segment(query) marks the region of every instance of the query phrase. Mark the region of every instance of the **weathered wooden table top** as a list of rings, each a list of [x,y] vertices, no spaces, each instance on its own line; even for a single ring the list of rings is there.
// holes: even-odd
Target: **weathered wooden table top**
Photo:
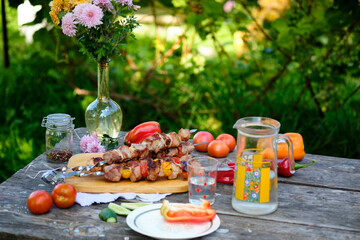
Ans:
[[[232,209],[231,204],[232,185],[218,183],[216,201],[212,208],[216,209],[221,220],[221,227],[215,232],[202,238],[205,239],[360,239],[360,160],[306,154],[301,163],[309,163],[316,159],[316,164],[305,169],[300,169],[290,178],[279,177],[278,192],[279,207],[275,213],[263,216],[248,216],[240,214]],[[27,208],[26,204],[29,194],[35,190],[42,189],[51,193],[53,186],[45,184],[39,177],[32,179],[25,175],[26,166],[0,185],[0,239],[147,239],[144,235],[139,234],[128,227],[124,217],[119,216],[117,223],[105,223],[99,219],[98,214],[107,204],[96,204],[86,207],[81,207],[78,203],[68,209],[60,209],[54,206],[48,213],[41,215],[34,215]],[[30,163],[33,167],[29,170],[29,174],[33,175],[40,170],[53,168],[60,165],[47,163],[44,153]],[[172,202],[186,203],[188,199],[187,193],[169,195],[166,199]],[[86,129],[77,129],[77,133],[81,136],[86,133]],[[227,158],[234,159],[236,154],[232,152]],[[119,204],[126,201],[120,198],[114,202]],[[79,145],[79,139],[75,139],[75,146]],[[79,153],[78,146],[75,153]]]

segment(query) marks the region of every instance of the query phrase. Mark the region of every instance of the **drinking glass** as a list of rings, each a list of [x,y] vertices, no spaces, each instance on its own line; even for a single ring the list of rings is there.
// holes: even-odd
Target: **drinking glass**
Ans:
[[[218,162],[216,159],[209,157],[194,157],[188,161],[187,166],[188,175],[189,191],[189,201],[191,204],[195,204],[199,205],[202,204],[202,200],[208,200],[212,205],[215,201],[216,179],[218,166]]]

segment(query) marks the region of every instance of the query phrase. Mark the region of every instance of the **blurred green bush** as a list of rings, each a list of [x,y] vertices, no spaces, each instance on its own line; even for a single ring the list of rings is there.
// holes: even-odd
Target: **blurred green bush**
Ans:
[[[133,1],[142,6],[138,18],[142,26],[136,33],[138,41],[129,41],[121,57],[111,60],[111,95],[123,109],[124,117],[123,130],[128,130],[142,121],[156,120],[161,123],[163,131],[172,131],[184,127],[210,131],[215,135],[226,132],[236,136],[233,125],[239,117],[254,115],[271,117],[281,122],[281,132],[298,132],[303,135],[307,153],[327,155],[350,158],[360,158],[360,93],[359,69],[360,43],[360,9],[358,0],[340,1],[295,1],[279,0],[239,1],[227,12],[225,0],[210,1],[190,0],[172,1],[168,0],[156,1]],[[87,106],[96,96],[96,63],[79,53],[79,49],[74,40],[63,35],[58,27],[51,27],[48,4],[39,0],[31,0],[32,5],[42,5],[35,23],[47,18],[48,26],[36,32],[33,43],[28,44],[20,34],[16,22],[16,8],[22,1],[11,1],[12,7],[7,6],[7,14],[10,51],[10,69],[1,68],[0,81],[0,97],[3,109],[0,119],[0,180],[4,180],[45,151],[44,140],[45,129],[40,126],[42,118],[52,113],[65,112],[75,117],[75,127],[84,127],[84,113]],[[164,21],[165,17],[171,17],[175,22]],[[145,16],[151,16],[151,22]],[[1,58],[2,67],[5,59]]]

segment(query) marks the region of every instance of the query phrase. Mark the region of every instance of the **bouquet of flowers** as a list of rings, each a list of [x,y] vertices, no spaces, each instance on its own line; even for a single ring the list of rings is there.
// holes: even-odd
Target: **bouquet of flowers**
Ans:
[[[139,25],[134,18],[134,11],[138,10],[140,6],[134,5],[132,0],[52,0],[50,14],[53,24],[60,25],[64,34],[70,37],[76,37],[81,47],[82,52],[90,55],[98,62],[103,62],[115,55],[120,55],[120,50],[122,43],[128,36],[135,37],[131,32]]]

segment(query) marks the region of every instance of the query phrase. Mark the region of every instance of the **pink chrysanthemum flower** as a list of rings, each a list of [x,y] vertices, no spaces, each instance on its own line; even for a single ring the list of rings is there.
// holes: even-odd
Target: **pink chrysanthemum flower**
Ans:
[[[105,147],[100,144],[100,142],[93,140],[95,141],[90,142],[87,146],[86,152],[91,153],[100,153],[105,152]]]
[[[82,152],[85,152],[87,149],[88,144],[94,140],[94,138],[93,137],[88,135],[85,135],[81,138],[80,143],[80,148]]]
[[[98,140],[96,132],[95,133],[94,131],[92,136],[88,135],[84,135],[81,139],[80,144],[80,149],[85,153],[92,153],[105,152],[105,147],[101,145],[101,144]]]
[[[77,31],[75,24],[78,23],[75,20],[74,14],[72,13],[68,13],[63,17],[62,21],[62,25],[61,25],[63,33],[68,36],[70,37],[74,37],[76,35]]]
[[[110,0],[93,0],[93,3],[96,5],[107,9],[110,10],[114,9],[114,8]]]
[[[76,5],[76,6],[73,11],[73,12],[75,16],[75,18],[77,18],[82,15],[83,9],[88,6],[92,5],[91,3],[85,2],[87,3],[83,3]]]
[[[79,23],[87,27],[88,28],[94,27],[98,25],[102,24],[103,12],[101,8],[95,5],[87,3],[84,3],[77,5],[74,10],[74,14]]]

